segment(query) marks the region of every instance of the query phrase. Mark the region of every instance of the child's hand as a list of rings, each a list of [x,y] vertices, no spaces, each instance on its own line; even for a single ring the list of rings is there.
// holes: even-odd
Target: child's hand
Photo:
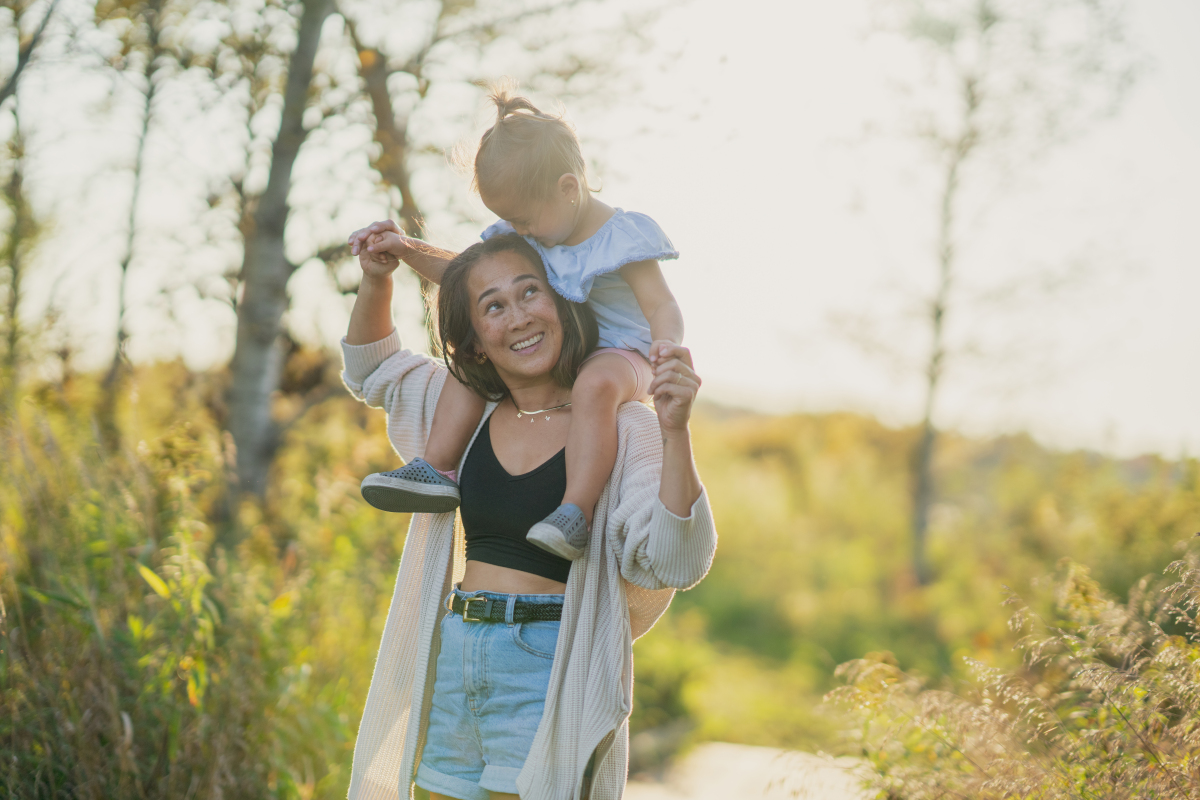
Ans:
[[[389,278],[391,274],[399,265],[399,259],[394,255],[379,248],[371,248],[371,243],[378,238],[379,234],[371,232],[370,227],[354,232],[349,239],[352,254],[358,255],[360,266],[365,276],[376,278]]]
[[[374,254],[388,254],[397,259],[403,259],[414,251],[407,236],[389,230],[378,233],[373,233],[367,241],[367,250]]]
[[[374,223],[351,234],[348,240],[352,255],[361,255],[364,250],[373,254],[386,253],[398,259],[403,259],[413,252],[410,242],[394,221],[387,220]]]
[[[660,365],[668,358],[668,354],[673,352],[673,348],[679,347],[679,343],[668,339],[659,339],[652,342],[649,349],[649,360],[653,368],[656,375],[659,374]]]

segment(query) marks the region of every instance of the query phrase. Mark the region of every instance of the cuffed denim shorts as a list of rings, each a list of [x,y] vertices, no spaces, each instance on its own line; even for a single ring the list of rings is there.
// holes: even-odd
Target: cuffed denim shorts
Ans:
[[[516,779],[528,754],[542,717],[560,624],[557,620],[508,624],[464,621],[460,615],[446,614],[441,623],[441,641],[436,663],[436,678],[424,749],[415,783],[426,790],[462,800],[489,800],[489,792],[517,794]],[[458,592],[460,597],[477,596],[508,604],[510,620],[512,602],[563,603],[563,595],[511,595],[488,592]]]

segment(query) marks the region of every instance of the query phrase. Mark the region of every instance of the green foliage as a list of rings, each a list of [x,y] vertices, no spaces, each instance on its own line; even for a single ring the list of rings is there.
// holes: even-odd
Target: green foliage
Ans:
[[[1025,663],[1010,671],[972,662],[974,683],[958,693],[928,689],[898,668],[889,654],[875,654],[839,667],[848,684],[831,693],[831,699],[856,709],[862,718],[860,748],[875,771],[874,787],[879,797],[916,799],[950,796],[980,798],[1158,798],[1183,800],[1200,796],[1200,627],[1200,557],[1193,553],[1169,568],[1179,579],[1167,587],[1151,587],[1149,579],[1140,582],[1122,604],[1109,597],[1081,566],[1067,561],[1057,584],[1053,616],[1046,622],[1019,601],[1013,629],[1029,632],[1018,644]]]
[[[1144,573],[1160,571],[1177,556],[1177,543],[1200,528],[1200,462],[1171,463],[1152,456],[1119,462],[1093,454],[1049,452],[1023,435],[979,442],[945,434],[935,466],[942,487],[932,517],[929,547],[938,580],[922,588],[910,574],[909,457],[917,430],[894,430],[855,415],[772,417],[731,413],[708,407],[693,424],[697,460],[713,504],[720,538],[714,569],[697,588],[679,595],[661,626],[636,645],[637,675],[633,731],[660,725],[658,711],[652,721],[645,702],[661,690],[644,682],[675,681],[673,712],[690,721],[696,738],[803,748],[844,749],[832,732],[838,722],[816,706],[833,683],[834,666],[872,651],[889,650],[907,670],[932,678],[965,676],[964,655],[1001,668],[1019,663],[1001,609],[1008,587],[1028,593],[1040,609],[1051,604],[1046,591],[1032,585],[1065,556],[1088,565],[1104,590],[1123,596]],[[658,666],[669,657],[655,639],[671,636],[676,648],[704,652],[703,663],[684,670]],[[699,633],[680,636],[678,617]]]
[[[226,442],[200,406],[204,387],[179,367],[140,371],[128,425],[147,437],[121,453],[103,453],[83,415],[68,410],[88,404],[93,386],[78,386],[74,394],[33,405],[8,429],[1,494],[3,645],[0,662],[0,778],[9,797],[344,797],[356,727],[386,610],[406,519],[381,519],[357,498],[357,474],[379,468],[388,451],[366,409],[356,404],[314,411],[283,457],[284,474],[267,508],[225,508],[229,461]],[[218,543],[240,539],[234,551]]]
[[[219,425],[221,386],[176,364],[136,370],[121,425],[128,439],[118,453],[102,450],[90,421],[97,385],[85,379],[33,388],[0,439],[0,782],[19,797],[344,797],[353,747],[408,520],[372,510],[358,495],[361,476],[397,463],[384,436],[384,416],[336,392],[289,429],[264,503],[230,507],[233,449]],[[1020,663],[998,609],[1007,585],[1031,593],[1033,607],[1050,614],[1052,593],[1030,584],[1066,555],[1089,566],[1100,591],[1125,597],[1139,577],[1176,559],[1175,543],[1200,527],[1200,469],[1195,462],[1172,463],[1153,458],[1119,462],[1084,453],[1050,453],[1022,436],[983,442],[946,437],[937,468],[943,482],[929,542],[939,580],[920,588],[908,573],[908,454],[914,436],[853,415],[765,417],[705,408],[693,422],[697,459],[717,517],[720,543],[712,574],[695,589],[681,594],[659,626],[635,645],[634,757],[647,766],[691,739],[844,750],[861,744],[838,738],[843,721],[820,704],[837,664],[886,648],[907,671],[934,680],[965,678],[964,655],[990,668],[1013,669]]]

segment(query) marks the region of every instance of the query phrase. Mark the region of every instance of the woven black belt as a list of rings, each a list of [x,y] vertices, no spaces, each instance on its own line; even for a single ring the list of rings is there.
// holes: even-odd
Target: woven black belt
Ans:
[[[482,597],[463,598],[456,594],[452,598],[450,610],[469,622],[506,622],[507,601],[490,599]],[[537,621],[561,621],[563,604],[559,603],[540,603],[516,600],[514,605],[512,621],[518,623]]]

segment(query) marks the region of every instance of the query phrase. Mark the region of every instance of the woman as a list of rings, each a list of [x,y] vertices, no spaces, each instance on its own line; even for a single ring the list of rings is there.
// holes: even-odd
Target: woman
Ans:
[[[632,402],[621,408],[617,464],[597,507],[586,555],[562,569],[524,541],[525,530],[508,518],[542,512],[538,502],[556,503],[553,473],[566,480],[562,453],[568,432],[573,374],[595,341],[595,324],[584,307],[565,302],[548,286],[539,256],[518,236],[500,236],[456,255],[446,270],[439,300],[440,327],[449,362],[461,380],[489,398],[486,414],[460,466],[465,542],[452,514],[414,515],[358,736],[349,798],[407,798],[414,780],[439,800],[618,798],[624,785],[632,693],[632,640],[649,629],[665,610],[675,590],[697,584],[710,566],[717,541],[708,502],[693,462],[687,424],[699,383],[686,348],[675,348],[651,385],[656,410]],[[359,250],[363,277],[344,343],[345,383],[357,397],[388,412],[388,437],[406,461],[422,454],[447,369],[432,359],[400,349],[390,313],[395,258]]]

